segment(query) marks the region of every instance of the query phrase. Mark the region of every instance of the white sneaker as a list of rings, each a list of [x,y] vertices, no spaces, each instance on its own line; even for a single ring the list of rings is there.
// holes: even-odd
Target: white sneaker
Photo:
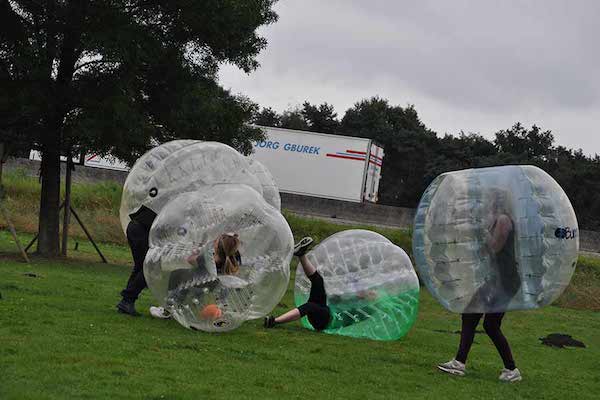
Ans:
[[[499,375],[499,380],[506,382],[514,382],[521,381],[522,377],[520,372],[516,367],[514,370],[510,370],[505,368],[502,371],[500,377]]]
[[[172,318],[171,314],[166,310],[162,307],[159,307],[151,306],[149,310],[150,313],[152,317],[160,319],[168,319]]]
[[[456,360],[456,359],[451,360],[451,361],[441,364],[440,363],[437,367],[438,369],[444,372],[449,373],[454,375],[463,376],[465,375],[465,364]]]

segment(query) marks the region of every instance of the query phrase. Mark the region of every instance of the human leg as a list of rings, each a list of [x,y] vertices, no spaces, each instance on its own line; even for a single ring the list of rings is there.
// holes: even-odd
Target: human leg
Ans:
[[[290,322],[295,321],[301,318],[301,314],[299,308],[295,308],[288,311],[280,316],[275,318],[274,320],[277,324]]]
[[[143,272],[143,265],[146,254],[148,251],[148,232],[140,223],[132,222],[128,225],[127,232],[127,236],[134,262],[133,268],[126,285],[125,289],[121,291],[122,301],[117,305],[118,311],[132,315],[137,315],[134,304],[142,290],[147,286]]]
[[[306,316],[311,325],[318,331],[325,329],[329,323],[330,319],[330,313],[329,308],[325,305],[309,302],[308,302],[283,314],[276,318],[270,316],[265,318],[264,325],[267,328],[271,328],[278,324],[286,323],[298,320],[301,318]]]
[[[483,328],[494,344],[504,363],[504,367],[509,370],[514,370],[516,367],[509,343],[501,330],[501,323],[505,313],[495,313],[491,314],[486,314],[484,319]]]
[[[309,260],[306,255],[303,255],[299,257],[299,259],[300,263],[306,276],[309,277],[313,275],[317,270],[315,266]]]
[[[462,314],[461,318],[462,322],[461,335],[459,347],[455,359],[461,363],[465,364],[474,339],[476,328],[483,314]]]
[[[462,314],[461,318],[462,320],[461,337],[459,347],[455,358],[445,363],[438,364],[438,369],[444,372],[456,375],[463,376],[465,375],[465,365],[469,351],[473,342],[476,328],[483,314]]]

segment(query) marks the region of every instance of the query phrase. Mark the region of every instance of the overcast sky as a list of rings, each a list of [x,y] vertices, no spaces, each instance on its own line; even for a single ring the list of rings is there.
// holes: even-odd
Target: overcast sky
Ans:
[[[582,149],[589,154],[600,153],[600,1],[588,0],[557,1],[553,0],[471,1],[339,0],[283,0],[275,5],[280,21],[260,31],[268,39],[269,45],[259,56],[260,68],[248,75],[231,66],[223,66],[220,76],[222,85],[236,93],[243,93],[262,106],[270,106],[280,112],[308,100],[313,104],[333,103],[340,118],[358,100],[376,95],[387,99],[394,105],[414,104],[423,122],[438,133],[478,132],[490,139],[497,130],[508,128],[516,121],[552,130],[558,144]]]

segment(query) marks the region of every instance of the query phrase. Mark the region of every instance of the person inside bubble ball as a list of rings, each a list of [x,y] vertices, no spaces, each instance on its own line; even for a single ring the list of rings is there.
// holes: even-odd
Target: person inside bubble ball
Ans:
[[[138,210],[129,216],[131,220],[128,225],[126,230],[126,234],[133,258],[134,262],[134,266],[131,273],[125,288],[121,292],[122,299],[116,306],[119,312],[133,316],[137,316],[141,315],[135,310],[135,303],[143,289],[147,286],[143,271],[144,260],[149,249],[149,235],[152,224],[157,215],[154,211],[143,205]]]
[[[343,311],[337,312],[333,315],[328,305],[328,301],[323,279],[317,269],[305,255],[313,242],[312,237],[305,237],[294,246],[294,255],[297,256],[305,274],[312,284],[307,302],[277,317],[271,316],[264,317],[264,328],[272,328],[278,325],[298,320],[305,316],[316,331],[321,331],[327,328],[336,329],[356,323],[369,318],[369,314],[376,313],[374,309],[369,313],[369,304],[377,299],[377,292],[370,290],[361,290],[348,298],[341,296],[332,296],[329,302],[349,305]],[[363,312],[356,312],[360,307]]]
[[[201,248],[195,247],[185,261],[194,268],[185,268],[172,271],[169,278],[168,291],[168,297],[177,301],[182,301],[188,294],[190,287],[190,283],[208,288],[214,287],[218,282],[217,275],[237,275],[242,261],[239,249],[241,243],[238,234],[233,232],[222,234],[212,242],[212,245]],[[150,313],[154,318],[167,319],[171,318],[170,312],[163,307],[151,306]]]
[[[500,190],[493,190],[486,204],[490,204],[487,228],[484,232],[484,239],[480,254],[484,258],[489,258],[491,269],[495,273],[481,285],[469,302],[466,309],[480,307],[499,310],[505,309],[512,299],[522,287],[515,255],[515,229],[510,206],[508,192]],[[438,365],[438,369],[444,372],[464,377],[467,357],[474,339],[476,328],[484,316],[483,328],[493,342],[503,361],[504,367],[499,377],[500,381],[511,382],[521,381],[522,376],[514,361],[509,343],[501,330],[501,324],[504,316],[504,312],[482,314],[478,313],[468,313],[462,314],[462,325],[460,342],[456,357],[452,360]]]

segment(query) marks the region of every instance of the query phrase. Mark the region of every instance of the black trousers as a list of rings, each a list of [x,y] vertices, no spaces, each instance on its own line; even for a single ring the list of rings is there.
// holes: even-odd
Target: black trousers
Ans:
[[[331,317],[329,308],[327,305],[327,298],[323,279],[317,270],[316,272],[308,277],[311,282],[311,289],[307,303],[304,304],[298,307],[301,317],[307,316],[307,319],[317,332],[326,328],[330,321]]]
[[[501,330],[501,323],[505,313],[493,313],[485,315],[483,326],[486,333],[493,342],[503,361],[505,368],[512,370],[516,368],[510,347],[507,340]],[[480,320],[484,314],[462,314],[462,326],[460,343],[456,358],[460,362],[465,363],[475,336],[475,332]]]
[[[128,241],[134,261],[134,265],[125,289],[120,293],[124,300],[135,302],[143,289],[147,287],[147,285],[143,271],[143,266],[145,258],[149,248],[149,229],[139,222],[131,221],[127,228],[127,237]]]

